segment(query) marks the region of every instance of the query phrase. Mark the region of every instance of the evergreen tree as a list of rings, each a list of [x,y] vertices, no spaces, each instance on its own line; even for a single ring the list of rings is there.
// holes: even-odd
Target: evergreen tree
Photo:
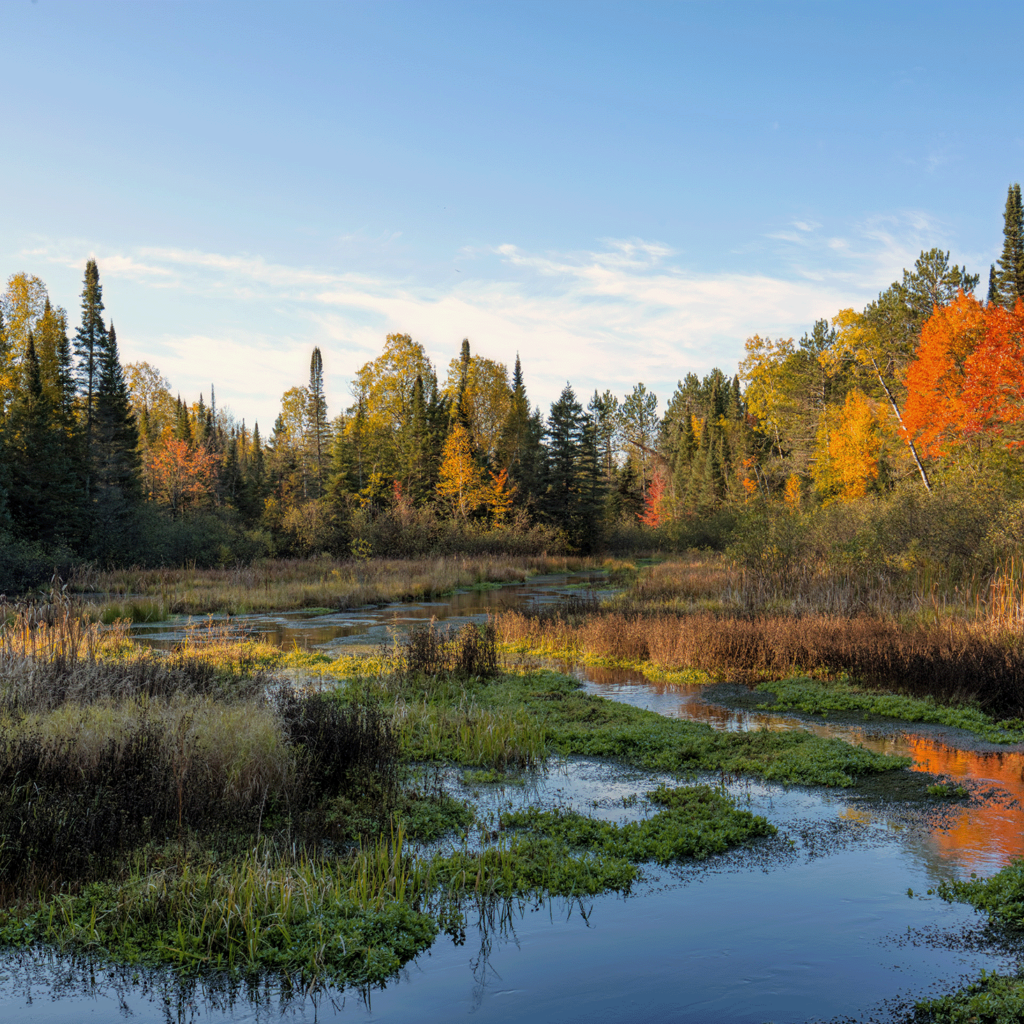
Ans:
[[[98,540],[102,549],[115,551],[119,540],[119,532],[133,504],[141,498],[141,460],[139,454],[139,434],[118,352],[116,333],[112,323],[103,351],[95,393],[93,452],[94,494]]]
[[[611,486],[615,478],[616,464],[616,442],[619,426],[619,400],[609,389],[600,395],[596,389],[587,408],[593,421],[601,464],[602,475],[606,486]]]
[[[310,376],[308,389],[310,402],[309,419],[309,440],[310,454],[314,469],[315,489],[314,497],[318,498],[323,494],[324,472],[324,464],[329,431],[327,420],[323,381],[323,363],[319,347],[315,347],[312,354],[310,368]]]
[[[531,412],[524,381],[520,358],[517,354],[513,376],[509,409],[501,428],[495,456],[498,467],[508,470],[509,481],[515,488],[513,502],[517,508],[527,509],[537,504],[545,485],[544,422],[539,408]]]
[[[572,388],[567,383],[558,401],[552,404],[547,426],[546,439],[547,461],[543,510],[549,520],[563,531],[571,547],[579,551],[588,551],[596,540],[599,524],[599,513],[603,492],[600,480],[600,463],[594,426],[578,401]]]
[[[74,348],[78,361],[77,373],[84,406],[86,458],[91,462],[98,387],[103,359],[108,343],[107,334],[102,315],[104,308],[98,268],[95,260],[90,259],[86,265],[82,295],[81,322],[75,336]],[[86,481],[87,495],[90,489],[88,475]]]
[[[459,423],[471,432],[472,426],[472,418],[468,407],[467,386],[471,358],[469,341],[467,337],[462,341],[460,360],[460,373],[458,390],[452,409],[452,423]]]
[[[436,468],[437,464],[435,440],[422,375],[417,375],[414,383],[409,418],[403,430],[403,462],[402,484],[405,493],[414,504],[421,505],[433,497],[437,480]]]
[[[987,305],[994,305],[1000,303],[1000,294],[997,276],[994,263],[990,267],[988,290],[986,300]]]
[[[998,293],[998,301],[1008,309],[1012,309],[1018,298],[1024,298],[1024,210],[1022,206],[1021,190],[1019,182],[1009,186],[1004,214],[1004,239],[1003,250],[998,263],[999,268],[996,278],[996,286]]]
[[[253,524],[261,517],[265,496],[265,469],[263,449],[257,422],[254,426],[251,442],[248,447],[245,462],[245,475],[238,503],[243,516],[248,523]]]
[[[65,456],[63,429],[54,419],[52,406],[44,388],[40,366],[33,335],[29,332],[26,350],[22,361],[20,386],[11,407],[8,426],[7,455],[9,462],[9,511],[16,533],[24,539],[49,545],[60,539],[67,540],[75,518],[75,476]]]

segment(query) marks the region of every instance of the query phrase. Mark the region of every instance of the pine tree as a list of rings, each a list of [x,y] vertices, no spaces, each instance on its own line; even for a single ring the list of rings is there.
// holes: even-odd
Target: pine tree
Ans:
[[[314,466],[316,483],[314,497],[319,497],[323,494],[324,472],[324,464],[329,432],[327,420],[323,381],[323,363],[319,347],[314,347],[311,359],[309,384],[308,388],[310,401],[309,418],[309,440],[310,456]]]
[[[116,334],[112,323],[105,345],[96,386],[93,449],[94,495],[100,547],[109,550],[117,547],[119,531],[133,505],[142,495],[138,429],[119,357]]]
[[[995,305],[1000,303],[1000,295],[997,275],[994,264],[991,264],[990,270],[987,297],[986,300],[987,305]]]
[[[596,538],[603,493],[600,480],[600,462],[594,425],[579,403],[571,386],[567,383],[558,401],[552,404],[546,431],[547,464],[546,469],[546,486],[543,497],[543,510],[550,521],[563,531],[571,547],[579,551],[589,551]]]
[[[998,262],[999,269],[996,278],[996,282],[1000,304],[1009,309],[1013,308],[1018,298],[1024,298],[1024,210],[1022,206],[1021,189],[1018,182],[1008,188],[1004,217],[1004,241],[1002,254]]]
[[[467,431],[471,431],[472,420],[468,406],[467,386],[471,358],[470,351],[470,344],[468,338],[462,341],[460,360],[460,374],[458,390],[452,410],[452,423],[462,423]]]
[[[21,368],[20,387],[11,407],[8,426],[9,492],[9,511],[17,534],[30,541],[40,541],[48,545],[60,539],[68,540],[75,513],[75,476],[65,456],[63,429],[54,419],[52,406],[44,388],[37,352],[31,330]]]
[[[86,265],[82,298],[81,322],[75,336],[74,348],[78,361],[77,372],[80,390],[84,401],[86,458],[91,462],[98,386],[102,362],[108,343],[107,334],[102,315],[104,308],[98,268],[95,260],[90,259]],[[86,489],[88,495],[90,489],[89,478],[87,474]]]
[[[427,399],[421,374],[417,376],[414,383],[409,418],[403,432],[403,466],[402,482],[406,494],[414,504],[420,505],[432,497],[436,483],[436,460],[432,426],[429,416]]]

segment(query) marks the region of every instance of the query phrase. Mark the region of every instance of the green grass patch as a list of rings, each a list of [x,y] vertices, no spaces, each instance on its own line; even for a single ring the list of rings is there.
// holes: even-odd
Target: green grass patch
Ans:
[[[472,786],[492,784],[515,785],[522,785],[526,782],[520,774],[506,772],[491,768],[492,769],[470,769],[463,772],[463,781],[465,785]]]
[[[737,809],[730,798],[707,786],[671,788],[662,786],[646,795],[664,808],[645,820],[620,825],[561,810],[543,811],[533,808],[501,815],[503,828],[524,829],[557,840],[573,848],[582,848],[633,862],[654,861],[664,864],[686,858],[703,859],[755,838],[775,834],[776,830],[765,818]]]
[[[905,721],[938,724],[967,730],[990,742],[1004,744],[1024,742],[1024,722],[1019,719],[996,721],[974,707],[940,705],[930,698],[917,698],[891,693],[883,693],[861,689],[845,678],[829,681],[820,681],[803,676],[759,683],[756,690],[775,694],[775,702],[768,706],[772,709],[791,709],[813,714],[865,712]]]
[[[425,842],[433,841],[447,834],[467,828],[475,819],[476,815],[471,805],[441,791],[437,795],[423,796],[417,793],[406,793],[400,801],[396,813],[396,817],[408,838]]]
[[[980,879],[972,874],[971,879],[962,881],[943,881],[937,889],[938,895],[948,902],[966,903],[987,914],[993,924],[1017,930],[1024,930],[1024,859],[1016,859],[988,879]]]
[[[220,970],[240,977],[270,972],[297,981],[303,986],[378,984],[393,976],[403,964],[432,943],[439,929],[436,922],[401,898],[390,898],[368,886],[360,887],[350,865],[341,867],[324,860],[251,855],[232,863],[189,863],[179,866],[140,863],[122,882],[94,882],[75,895],[62,894],[41,901],[32,914],[23,915],[9,909],[0,912],[0,944],[19,946],[42,942],[62,950],[96,952],[118,963],[169,966],[187,975]]]
[[[969,792],[965,787],[951,783],[941,783],[927,787],[926,793],[931,796],[943,799],[965,799],[969,797]]]
[[[849,787],[859,775],[905,768],[911,759],[878,754],[835,739],[823,739],[802,731],[720,732],[705,724],[663,717],[656,713],[581,692],[579,680],[550,670],[542,669],[505,677],[473,691],[473,699],[482,707],[522,707],[545,732],[551,750],[557,754],[613,758],[650,769],[674,772],[708,771],[757,775],[777,782]]]
[[[920,1001],[915,1005],[914,1024],[1017,1024],[1024,1019],[1024,976],[1009,976],[983,970],[977,981],[953,993],[938,998]]]

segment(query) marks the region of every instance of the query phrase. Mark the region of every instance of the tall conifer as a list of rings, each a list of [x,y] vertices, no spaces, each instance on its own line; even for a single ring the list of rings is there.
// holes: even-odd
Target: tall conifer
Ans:
[[[101,550],[114,551],[119,543],[119,531],[131,507],[142,496],[141,465],[138,428],[120,361],[115,330],[111,324],[102,356],[96,388],[93,448],[94,493],[98,532],[97,540]]]
[[[1009,309],[1013,308],[1017,298],[1024,298],[1024,211],[1019,182],[1009,186],[1004,214],[1004,241],[1002,254],[998,262],[999,268],[996,279],[1000,303]]]
[[[82,295],[81,322],[76,333],[74,347],[78,362],[77,373],[80,390],[84,403],[86,457],[91,460],[97,392],[103,357],[107,346],[107,334],[102,315],[104,308],[98,268],[95,260],[89,259],[86,265]],[[87,493],[90,487],[87,477]]]

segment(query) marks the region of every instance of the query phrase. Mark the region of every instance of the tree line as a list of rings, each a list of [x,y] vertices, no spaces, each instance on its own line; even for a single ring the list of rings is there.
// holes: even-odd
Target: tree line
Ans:
[[[106,321],[98,266],[86,263],[78,326],[71,337],[66,311],[51,303],[44,282],[23,272],[10,276],[0,308],[0,587],[23,584],[58,562],[222,564],[259,557],[329,553],[360,556],[463,550],[590,550],[661,544],[726,544],[752,509],[805,509],[880,497],[913,483],[929,494],[965,477],[995,479],[1011,499],[1024,478],[1017,465],[1024,438],[1024,235],[1020,186],[1008,188],[1002,256],[990,269],[986,299],[974,297],[981,276],[950,262],[949,253],[933,247],[862,310],[845,309],[817,322],[800,340],[752,336],[736,373],[686,374],[662,413],[642,381],[620,398],[608,389],[581,400],[569,383],[545,415],[529,401],[519,356],[512,367],[473,352],[467,339],[442,373],[408,334],[389,334],[382,352],[354,375],[351,403],[332,415],[324,387],[324,358],[318,347],[311,352],[308,384],[285,391],[279,414],[267,435],[216,405],[215,390],[185,402],[153,364],[120,362],[114,324]]]

